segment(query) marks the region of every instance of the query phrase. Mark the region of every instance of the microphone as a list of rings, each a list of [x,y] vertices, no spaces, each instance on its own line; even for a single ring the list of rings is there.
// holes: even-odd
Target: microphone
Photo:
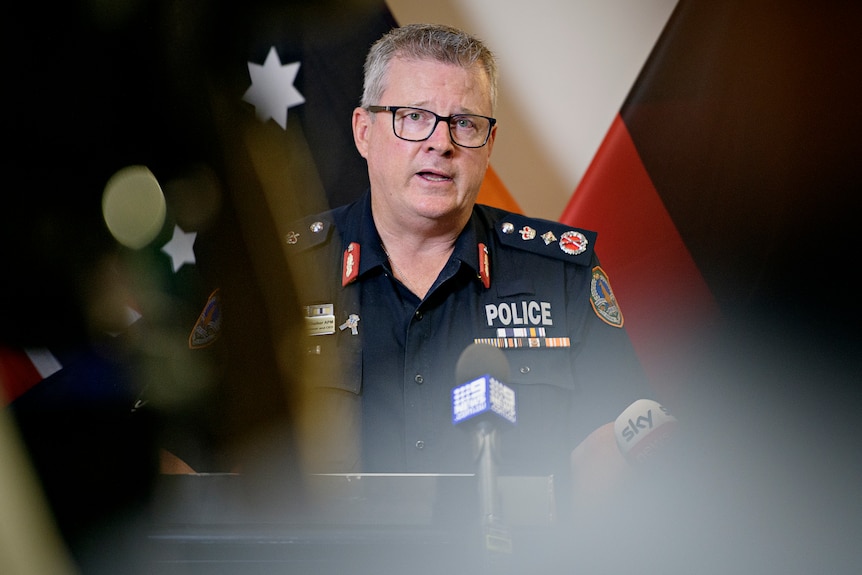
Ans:
[[[664,445],[673,437],[678,421],[664,406],[655,401],[646,399],[639,399],[634,402],[622,412],[615,421],[614,428],[617,446],[628,461],[641,464],[648,460],[664,449]]]
[[[452,391],[452,424],[471,428],[476,435],[478,450],[478,463],[477,476],[481,511],[483,547],[486,552],[485,558],[494,565],[499,553],[512,553],[511,538],[499,511],[496,464],[494,459],[497,422],[517,423],[515,392],[503,382],[509,378],[510,369],[507,358],[499,348],[485,344],[473,343],[462,352],[456,365],[456,384]]]
[[[487,421],[487,417],[481,417],[486,413],[513,424],[517,421],[514,391],[503,382],[509,379],[510,370],[507,358],[500,349],[490,345],[473,343],[462,352],[456,365],[456,386],[452,391],[453,424],[457,425],[467,419],[478,418]]]

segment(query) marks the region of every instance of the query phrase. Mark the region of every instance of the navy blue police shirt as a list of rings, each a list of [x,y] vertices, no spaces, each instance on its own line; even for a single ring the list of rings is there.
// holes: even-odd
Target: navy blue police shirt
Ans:
[[[594,429],[615,419],[633,400],[651,395],[622,323],[624,319],[595,253],[596,233],[477,204],[449,260],[423,301],[395,279],[372,218],[369,192],[356,202],[298,222],[286,237],[305,317],[306,379],[315,392],[324,393],[312,416],[323,444],[315,449],[328,471],[467,473],[476,472],[473,436],[467,424],[452,425],[452,388],[464,382],[455,381],[456,364],[462,351],[475,341],[498,346],[506,354],[511,371],[508,384],[516,393],[517,423],[499,425],[499,469],[502,474],[568,476],[569,452]]]

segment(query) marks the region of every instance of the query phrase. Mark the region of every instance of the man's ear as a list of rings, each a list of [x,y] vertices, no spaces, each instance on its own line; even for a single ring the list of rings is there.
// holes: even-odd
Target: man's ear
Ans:
[[[498,126],[494,125],[496,126],[493,126],[487,143],[489,157],[494,144],[494,143]]]
[[[352,126],[355,145],[360,154],[363,158],[367,158],[367,151],[369,146],[368,141],[370,127],[370,123],[373,121],[372,114],[362,107],[358,107],[354,109],[352,117]]]

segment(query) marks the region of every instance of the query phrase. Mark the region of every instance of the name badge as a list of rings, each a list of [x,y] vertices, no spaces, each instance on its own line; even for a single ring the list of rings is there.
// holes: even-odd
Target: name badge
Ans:
[[[336,333],[336,324],[333,304],[319,304],[321,305],[305,306],[305,324],[306,334],[310,336],[327,335]]]

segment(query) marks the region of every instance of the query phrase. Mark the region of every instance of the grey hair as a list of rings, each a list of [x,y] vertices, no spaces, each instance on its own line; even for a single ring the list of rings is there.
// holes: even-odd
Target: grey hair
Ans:
[[[386,87],[386,77],[389,64],[394,57],[422,60],[434,60],[467,68],[477,65],[486,73],[490,87],[490,96],[493,114],[496,109],[498,74],[496,57],[481,40],[459,29],[445,25],[429,24],[410,24],[391,30],[373,44],[366,58],[364,66],[364,82],[361,107],[378,104]]]

